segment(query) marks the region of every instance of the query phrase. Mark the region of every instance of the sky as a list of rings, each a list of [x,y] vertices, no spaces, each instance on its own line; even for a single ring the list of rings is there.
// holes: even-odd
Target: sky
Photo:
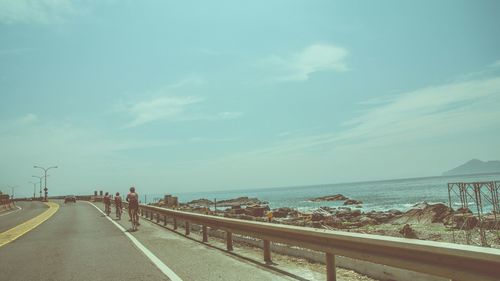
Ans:
[[[125,192],[132,184],[142,193],[175,193],[197,191],[228,190],[436,176],[471,159],[500,160],[500,1],[252,1],[0,0],[0,189],[7,193],[13,185],[17,196],[29,196],[42,171],[32,166],[59,166],[49,171],[48,181],[49,195],[89,194],[96,190]]]

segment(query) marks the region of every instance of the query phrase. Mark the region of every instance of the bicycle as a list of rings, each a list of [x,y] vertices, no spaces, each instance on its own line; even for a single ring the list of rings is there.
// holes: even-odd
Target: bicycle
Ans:
[[[122,210],[121,206],[116,205],[116,216],[118,220],[121,220]]]

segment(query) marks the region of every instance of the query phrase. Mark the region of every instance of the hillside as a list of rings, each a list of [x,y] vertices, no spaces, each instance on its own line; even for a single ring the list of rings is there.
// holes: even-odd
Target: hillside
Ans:
[[[492,173],[500,173],[500,161],[482,161],[477,159],[473,159],[457,167],[443,173],[443,176],[447,176],[462,175],[471,174]]]

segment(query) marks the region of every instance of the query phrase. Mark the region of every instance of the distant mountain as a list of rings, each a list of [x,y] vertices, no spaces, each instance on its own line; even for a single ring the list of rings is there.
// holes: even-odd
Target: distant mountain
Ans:
[[[500,173],[500,161],[489,161],[485,162],[477,159],[474,159],[469,161],[464,164],[443,173],[443,176],[466,175],[469,174],[494,173]]]

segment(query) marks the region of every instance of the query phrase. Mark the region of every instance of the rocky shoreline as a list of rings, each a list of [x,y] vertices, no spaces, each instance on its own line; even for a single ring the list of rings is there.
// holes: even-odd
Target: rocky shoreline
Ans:
[[[228,207],[224,209],[214,209],[215,203],[207,199],[197,199],[179,206],[180,210],[254,221],[268,221],[271,216],[271,222],[275,223],[298,226],[355,232],[439,241],[451,242],[451,229],[471,229],[479,226],[470,210],[453,210],[443,203],[430,204],[425,202],[416,204],[405,212],[399,210],[373,211],[363,212],[360,208],[363,202],[349,198],[341,194],[330,195],[309,199],[313,202],[334,201],[344,201],[343,205],[338,207],[320,207],[310,212],[301,212],[296,209],[287,207],[270,209],[268,203],[255,198],[243,197],[227,200],[217,201],[217,207]],[[156,204],[162,207],[162,201]],[[468,216],[470,219],[464,220],[463,218]],[[498,227],[498,224],[490,227]],[[495,242],[500,245],[500,241]]]

